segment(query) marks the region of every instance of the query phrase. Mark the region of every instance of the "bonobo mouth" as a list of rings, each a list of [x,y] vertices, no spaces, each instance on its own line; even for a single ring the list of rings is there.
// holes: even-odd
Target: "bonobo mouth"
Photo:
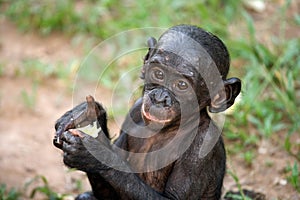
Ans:
[[[154,106],[149,106],[151,107],[145,106],[145,103],[143,103],[142,108],[142,113],[145,120],[146,118],[146,120],[162,124],[164,124],[168,123],[172,121],[172,119],[171,115],[172,111],[166,108],[161,108]],[[158,116],[160,117],[157,117]]]

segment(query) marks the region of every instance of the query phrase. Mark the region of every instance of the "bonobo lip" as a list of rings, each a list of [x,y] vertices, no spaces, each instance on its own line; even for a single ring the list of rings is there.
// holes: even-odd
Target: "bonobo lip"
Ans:
[[[167,123],[172,121],[172,119],[159,119],[156,117],[150,114],[150,112],[145,111],[145,107],[143,103],[142,108],[142,113],[143,115],[147,120],[163,124]]]

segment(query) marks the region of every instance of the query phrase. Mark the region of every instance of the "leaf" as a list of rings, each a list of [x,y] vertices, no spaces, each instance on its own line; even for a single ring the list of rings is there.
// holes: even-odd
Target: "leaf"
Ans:
[[[247,26],[250,36],[250,39],[253,43],[255,40],[255,29],[253,20],[251,16],[245,11],[243,12],[242,13],[242,14],[245,20],[246,20]]]

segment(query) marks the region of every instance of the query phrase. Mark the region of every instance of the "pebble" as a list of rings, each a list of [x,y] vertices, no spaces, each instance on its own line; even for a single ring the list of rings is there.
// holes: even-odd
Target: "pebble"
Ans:
[[[253,10],[257,12],[261,12],[265,11],[266,7],[266,3],[262,0],[244,0],[243,2],[245,6],[249,9]]]

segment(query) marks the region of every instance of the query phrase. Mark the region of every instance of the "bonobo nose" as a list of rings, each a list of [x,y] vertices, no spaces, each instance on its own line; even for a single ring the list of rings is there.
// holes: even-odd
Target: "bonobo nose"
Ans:
[[[171,106],[172,102],[169,92],[165,89],[156,89],[152,91],[151,99],[154,104],[158,105],[167,106]]]

